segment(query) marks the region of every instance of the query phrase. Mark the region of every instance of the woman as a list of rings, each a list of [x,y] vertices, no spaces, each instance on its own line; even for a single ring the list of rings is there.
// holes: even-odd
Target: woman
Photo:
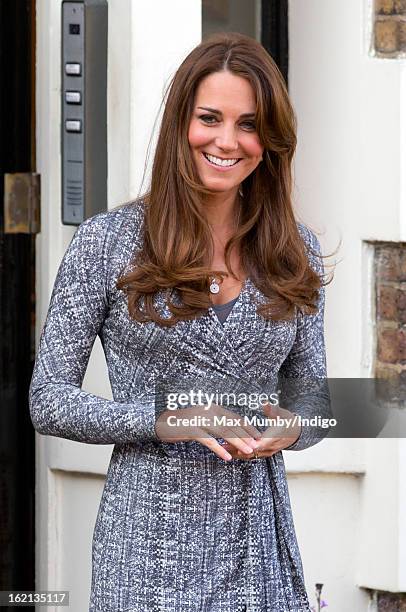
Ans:
[[[258,427],[242,418],[216,426],[214,416],[243,417],[241,406],[198,403],[170,410],[165,392],[194,388],[257,393],[276,389],[278,378],[323,378],[326,374],[323,328],[324,293],[320,247],[313,233],[294,219],[291,201],[291,162],[296,143],[294,115],[283,80],[274,62],[258,42],[235,33],[215,35],[194,49],[178,69],[170,86],[154,159],[150,189],[140,200],[88,219],[78,229],[60,265],[41,339],[30,391],[31,419],[38,432],[94,444],[115,444],[93,536],[93,565],[90,610],[94,612],[243,612],[309,611],[309,606],[291,512],[282,449],[299,450],[317,443],[320,433],[299,426]],[[106,356],[114,402],[80,390],[95,336],[99,334]],[[309,390],[304,400],[294,403],[294,410],[311,415],[320,398]],[[264,415],[295,416],[287,408],[265,405]],[[170,416],[201,417],[194,426],[187,418],[173,427]]]

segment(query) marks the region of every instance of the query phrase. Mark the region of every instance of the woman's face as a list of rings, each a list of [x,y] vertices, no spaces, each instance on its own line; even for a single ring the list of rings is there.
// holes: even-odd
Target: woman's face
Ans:
[[[215,192],[225,192],[236,191],[244,179],[253,172],[262,159],[263,147],[256,132],[255,121],[256,104],[254,91],[248,80],[226,71],[211,73],[201,81],[197,89],[194,107],[188,131],[188,139],[199,176],[204,186]]]

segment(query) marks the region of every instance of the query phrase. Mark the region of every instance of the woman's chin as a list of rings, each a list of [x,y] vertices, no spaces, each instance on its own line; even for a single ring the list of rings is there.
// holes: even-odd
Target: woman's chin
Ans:
[[[234,185],[226,182],[226,181],[203,180],[203,185],[208,189],[214,193],[222,193],[226,194],[234,190],[238,190],[239,184]]]

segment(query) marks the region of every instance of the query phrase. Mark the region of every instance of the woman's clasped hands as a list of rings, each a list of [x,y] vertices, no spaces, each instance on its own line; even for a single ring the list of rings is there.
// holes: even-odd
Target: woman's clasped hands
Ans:
[[[214,403],[210,407],[204,406],[173,410],[165,410],[158,418],[155,425],[156,434],[164,442],[173,443],[187,441],[197,441],[211,450],[219,457],[225,460],[240,459],[250,460],[268,457],[293,444],[299,437],[301,430],[300,424],[295,424],[294,413],[280,407],[267,404],[263,407],[265,417],[272,418],[280,417],[279,421],[284,423],[269,427],[262,433],[245,419],[234,412]],[[224,440],[222,444],[216,438]]]
[[[296,415],[290,411],[279,406],[274,406],[267,404],[263,406],[264,415],[270,419],[276,419],[279,415],[281,423],[280,425],[273,425],[267,428],[260,436],[255,452],[254,457],[248,457],[248,459],[270,457],[274,454],[294,444],[298,439],[301,433],[301,426],[295,418]],[[223,446],[232,456],[233,458],[246,459],[239,451],[231,447],[227,443]]]

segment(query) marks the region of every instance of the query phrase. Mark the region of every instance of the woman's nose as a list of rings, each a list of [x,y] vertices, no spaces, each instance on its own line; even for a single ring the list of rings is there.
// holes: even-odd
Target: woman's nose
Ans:
[[[235,151],[238,147],[238,140],[234,128],[223,127],[217,135],[216,142],[216,146],[226,151]]]

